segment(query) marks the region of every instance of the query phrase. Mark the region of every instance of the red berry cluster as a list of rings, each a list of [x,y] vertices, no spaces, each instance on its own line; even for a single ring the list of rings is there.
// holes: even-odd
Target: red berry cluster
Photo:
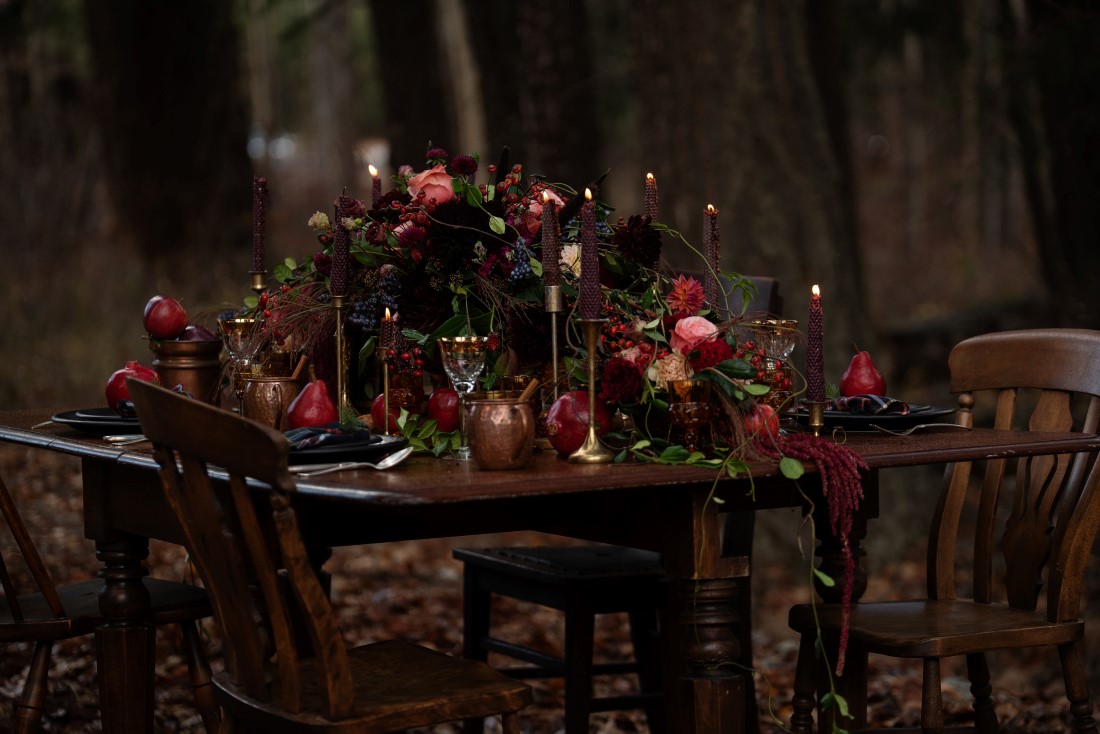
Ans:
[[[261,334],[270,336],[278,345],[283,343],[287,335],[284,328],[278,324],[279,319],[275,317],[281,305],[279,296],[291,292],[291,287],[283,283],[275,294],[270,294],[265,291],[259,295],[258,313],[262,315]]]
[[[509,204],[515,204],[519,199],[519,194],[518,192],[523,169],[522,164],[514,164],[511,169],[495,186],[497,193],[503,195],[503,201]],[[480,184],[478,187],[483,197],[488,197],[488,184]],[[488,172],[492,175],[496,173],[498,169],[494,164],[487,167]]]
[[[417,346],[401,351],[391,348],[385,351],[385,360],[391,370],[400,374],[404,374],[419,378],[423,376],[424,361],[420,347]]]
[[[766,351],[761,347],[757,347],[753,341],[747,340],[739,343],[735,352],[736,357],[746,360],[757,369],[756,383],[769,384],[774,390],[790,390],[792,383],[784,368],[784,364],[779,360],[774,360],[774,370],[766,362]]]
[[[636,339],[637,332],[634,328],[633,324],[624,322],[622,314],[617,311],[610,305],[605,303],[602,307],[603,317],[608,319],[608,323],[603,329],[600,335],[600,342],[603,347],[613,354],[636,347],[646,356],[648,362],[668,356],[670,350],[664,346],[658,346],[646,339]]]

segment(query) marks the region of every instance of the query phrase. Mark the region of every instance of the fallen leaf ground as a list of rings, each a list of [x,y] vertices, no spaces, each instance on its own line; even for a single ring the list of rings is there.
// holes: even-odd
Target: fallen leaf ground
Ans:
[[[401,637],[456,655],[461,651],[462,568],[451,556],[451,548],[465,545],[562,543],[562,539],[529,533],[398,543],[336,550],[326,568],[333,576],[333,596],[349,643]],[[56,579],[63,582],[95,574],[94,546],[82,536],[79,463],[73,459],[11,446],[0,446],[0,470]],[[787,717],[797,641],[785,627],[786,608],[807,598],[802,567],[785,559],[770,563],[758,555],[754,560],[754,602],[757,693],[763,732],[779,732]],[[1057,657],[1053,652],[1021,654],[1005,652],[992,660],[997,706],[1005,732],[1068,732],[1069,727]],[[93,639],[81,638],[60,644],[55,651],[44,731],[81,733],[100,731]],[[917,664],[872,658],[869,718],[884,729],[918,722],[921,672]],[[175,632],[166,628],[158,638],[156,731],[161,732],[201,732],[185,688],[186,673]],[[499,600],[494,610],[500,636],[559,651],[562,633],[559,613],[510,600]],[[883,593],[899,596],[920,594],[923,581],[919,547],[913,549],[911,558],[876,569],[868,598]],[[523,730],[532,734],[561,732],[562,685],[555,682],[538,682],[535,703],[523,713]],[[5,730],[30,655],[30,646],[12,644],[0,659],[0,731]],[[631,655],[625,617],[610,614],[598,619],[596,655],[608,660],[621,660]],[[182,548],[154,541],[148,564],[153,576],[172,579],[186,578],[187,568]],[[953,663],[945,668],[945,700],[954,721],[965,721],[970,705],[964,668]],[[642,714],[631,711],[594,715],[591,721],[591,733],[648,732]],[[599,682],[599,694],[632,689],[634,680],[619,678]],[[215,667],[221,661],[213,638],[209,647]],[[1095,690],[1097,664],[1088,660]],[[437,732],[458,731],[452,727],[438,727]]]

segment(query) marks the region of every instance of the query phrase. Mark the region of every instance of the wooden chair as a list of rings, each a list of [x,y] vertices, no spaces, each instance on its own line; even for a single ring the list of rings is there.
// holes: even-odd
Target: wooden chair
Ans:
[[[1081,454],[988,461],[981,482],[974,482],[977,501],[973,541],[972,598],[963,598],[956,593],[956,548],[972,474],[971,463],[949,465],[932,523],[927,554],[927,598],[915,601],[860,603],[851,608],[849,651],[923,659],[924,671],[921,728],[928,733],[944,729],[940,658],[964,655],[974,700],[975,729],[982,732],[998,732],[986,653],[997,649],[1057,646],[1075,731],[1097,732],[1082,664],[1084,624],[1079,615],[1083,576],[1100,520],[1100,474],[1094,454]],[[979,394],[992,393],[994,429],[1011,429],[1025,421],[1026,430],[1097,432],[1100,414],[1100,331],[1049,329],[987,334],[962,341],[950,354],[951,391],[959,393],[958,421],[971,426]],[[793,732],[811,732],[816,683],[822,673],[815,658],[816,631],[812,607],[803,604],[790,610],[790,626],[801,634],[791,725]],[[839,608],[832,605],[817,605],[823,636],[835,644],[840,626]],[[850,693],[849,707],[863,722],[866,699]],[[1030,413],[1023,408],[1023,395],[1035,400]],[[997,592],[995,579],[1002,575],[1005,583]],[[1000,532],[1000,560],[995,536]]]
[[[59,586],[54,583],[25,525],[7,486],[0,477],[0,512],[6,521],[8,532],[34,584],[19,582],[7,560],[0,552],[0,582],[3,592],[0,602],[0,643],[26,642],[35,644],[29,670],[15,708],[10,730],[23,734],[39,730],[47,694],[48,672],[55,642],[92,633],[105,621],[99,610],[99,595],[103,582],[95,579]],[[146,578],[151,598],[151,621],[156,625],[177,624],[181,627],[194,697],[206,730],[212,734],[218,728],[219,714],[210,685],[211,677],[195,622],[212,614],[208,597],[204,591],[188,584]]]
[[[281,432],[150,384],[130,381],[130,389],[145,435],[153,442],[166,497],[183,526],[188,549],[213,600],[215,617],[222,632],[226,669],[214,676],[214,690],[225,716],[224,732],[261,730],[271,732],[388,732],[477,717],[501,715],[504,733],[519,734],[517,711],[531,702],[531,690],[481,663],[459,659],[412,644],[390,641],[346,648],[332,608],[308,556],[293,506],[295,486],[287,466],[289,445]],[[229,482],[211,481],[209,466],[224,467]],[[271,489],[250,490],[247,480],[257,480]]]
[[[665,731],[661,667],[658,646],[658,621],[665,603],[663,567],[658,553],[619,546],[454,549],[453,556],[464,563],[464,657],[485,662],[492,651],[530,664],[525,667],[503,668],[504,672],[521,679],[565,677],[565,734],[588,734],[590,713],[612,710],[644,708],[651,733]],[[565,632],[562,658],[491,636],[491,598],[493,594],[515,598],[563,611]],[[635,658],[634,662],[595,665],[593,661],[594,615],[610,613],[627,613]],[[750,556],[754,526],[754,514],[728,514],[723,555]],[[756,294],[745,313],[781,315],[783,305],[776,279],[753,277]],[[637,674],[640,692],[635,695],[594,698],[592,686],[594,675]],[[739,581],[740,616],[744,622],[738,634],[742,652],[739,664],[752,667],[752,651],[750,618],[751,592],[747,578]],[[755,718],[756,704],[751,678],[746,686],[747,708]],[[738,300],[730,306],[735,313],[741,313],[742,303]]]

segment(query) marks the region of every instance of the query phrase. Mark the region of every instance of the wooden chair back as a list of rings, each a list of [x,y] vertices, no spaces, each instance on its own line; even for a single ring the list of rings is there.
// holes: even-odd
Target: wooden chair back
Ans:
[[[1036,611],[1045,584],[1047,618],[1054,623],[1077,620],[1084,571],[1100,520],[1099,472],[1094,454],[1084,454],[989,460],[981,479],[974,526],[973,599],[986,604],[995,601],[995,566],[998,538],[1003,559],[1004,597],[1012,607]],[[1075,329],[1046,329],[1002,332],[978,336],[959,343],[950,354],[951,391],[959,394],[958,422],[973,426],[979,399],[989,397],[993,428],[1038,431],[1081,431],[1094,434],[1100,422],[1100,332]],[[957,538],[971,478],[971,462],[949,465],[934,518],[928,550],[928,594],[935,599],[955,599]],[[1015,484],[1011,502],[1002,488]]]
[[[10,535],[20,556],[32,578],[37,592],[41,594],[51,615],[59,619],[67,616],[56,587],[24,523],[13,498],[5,482],[0,476],[0,511],[5,521]],[[27,591],[19,589],[10,570],[2,548],[0,548],[0,586],[3,590],[4,601],[13,622],[21,623],[27,620],[19,600],[19,596]]]
[[[184,531],[187,548],[208,590],[223,637],[227,671],[234,683],[254,699],[296,714],[302,710],[302,685],[321,687],[321,715],[332,721],[349,717],[354,698],[346,648],[333,610],[308,557],[290,501],[296,488],[288,469],[288,442],[278,431],[149,383],[129,380],[130,391],[145,435],[153,442],[164,492]],[[297,650],[305,648],[307,641],[315,656],[321,681],[300,681]],[[292,627],[290,603],[283,591],[282,574],[300,611]],[[248,489],[251,478],[271,487],[265,497]],[[305,627],[309,641],[295,639],[293,630]],[[252,589],[259,587],[262,609]]]

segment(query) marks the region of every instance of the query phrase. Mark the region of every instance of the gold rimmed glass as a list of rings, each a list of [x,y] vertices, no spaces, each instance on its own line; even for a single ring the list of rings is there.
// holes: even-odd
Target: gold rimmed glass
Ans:
[[[467,396],[476,389],[479,376],[485,368],[488,336],[457,336],[455,337],[443,337],[438,340],[443,367],[460,398],[461,434],[461,444],[454,458],[468,461],[472,455],[466,439],[465,422],[465,404]]]

